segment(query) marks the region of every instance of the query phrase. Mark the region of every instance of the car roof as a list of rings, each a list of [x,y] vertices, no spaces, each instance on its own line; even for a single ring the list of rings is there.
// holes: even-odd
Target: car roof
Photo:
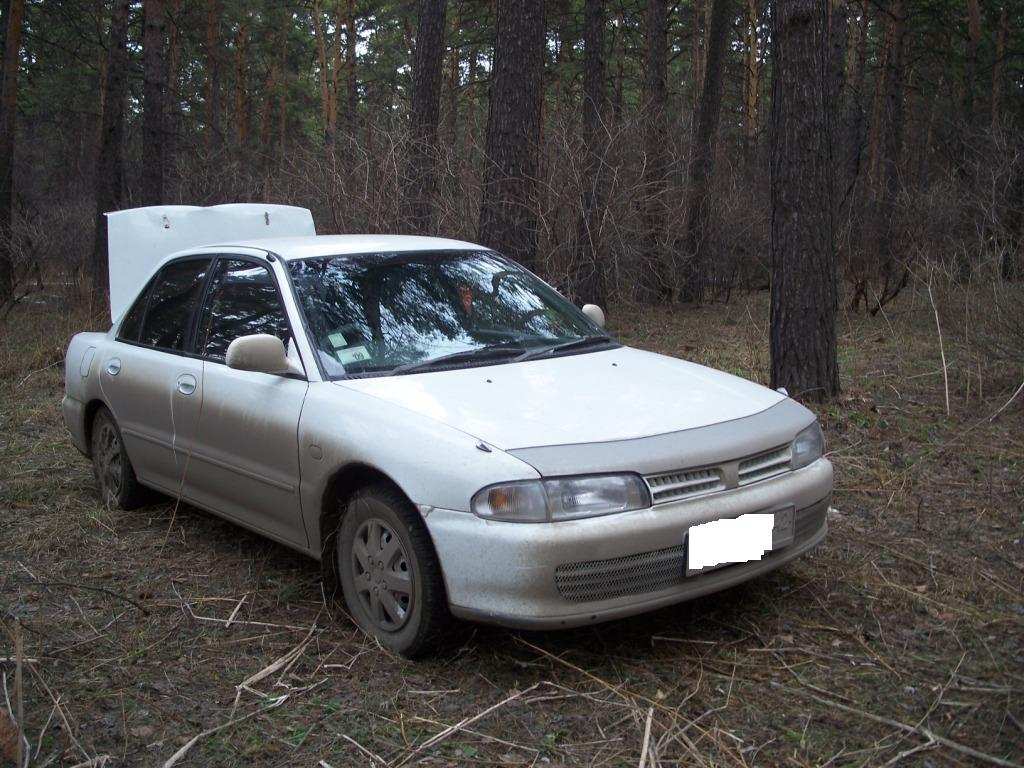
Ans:
[[[207,251],[213,248],[245,247],[271,252],[286,260],[353,254],[439,250],[487,250],[482,246],[467,242],[443,238],[399,235],[320,235],[312,236],[265,238],[204,246],[202,250]]]

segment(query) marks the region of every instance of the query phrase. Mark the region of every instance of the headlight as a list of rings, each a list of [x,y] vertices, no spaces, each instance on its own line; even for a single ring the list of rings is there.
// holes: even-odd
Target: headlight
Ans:
[[[791,453],[791,467],[795,470],[805,467],[817,460],[824,454],[824,438],[821,428],[816,420],[814,423],[800,432],[792,442]]]
[[[481,489],[472,499],[471,506],[473,512],[482,518],[515,522],[536,522],[569,520],[628,511],[651,506],[647,488],[639,476],[627,474],[568,477],[500,484]]]

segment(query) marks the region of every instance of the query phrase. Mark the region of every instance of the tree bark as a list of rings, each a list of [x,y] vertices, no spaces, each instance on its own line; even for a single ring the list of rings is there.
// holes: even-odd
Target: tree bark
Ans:
[[[545,41],[544,4],[542,0],[501,0],[497,5],[496,36],[486,138],[486,167],[479,223],[479,239],[482,244],[500,251],[530,269],[536,269],[537,217],[534,205],[537,180],[544,48]]]
[[[166,94],[164,100],[164,150],[165,186],[173,178],[174,162],[180,145],[182,116],[180,107],[181,99],[180,77],[181,69],[182,29],[181,0],[168,0],[165,16],[168,32],[166,76]]]
[[[12,244],[14,155],[21,45],[24,11],[24,0],[11,0],[7,8],[3,56],[2,89],[0,93],[0,304],[6,303],[12,296],[14,289],[14,264]]]
[[[892,38],[893,28],[891,22],[887,22],[882,51],[879,57],[878,74],[875,78],[871,109],[871,113],[868,129],[866,168],[868,191],[875,192],[878,184],[880,157],[880,150],[885,114],[885,89],[886,79],[885,75],[892,46]]]
[[[312,17],[313,35],[315,40],[318,60],[318,79],[320,91],[321,107],[321,113],[325,143],[329,145],[333,143],[335,130],[332,112],[331,77],[328,64],[329,59],[322,10],[319,0],[313,0]]]
[[[461,52],[456,40],[462,25],[461,14],[457,12],[449,23],[451,44],[447,48],[447,78],[446,88],[445,134],[450,145],[454,147],[458,145],[459,133],[459,96],[461,73]]]
[[[220,29],[221,17],[221,8],[219,0],[208,0],[206,9],[205,30],[205,58],[206,68],[205,91],[205,142],[207,151],[215,153],[219,151],[224,143],[221,124],[221,41]]]
[[[907,271],[898,269],[895,237],[896,205],[901,183],[904,113],[903,105],[904,87],[904,69],[903,54],[905,34],[905,20],[903,0],[892,0],[889,4],[890,42],[883,78],[884,89],[883,106],[884,118],[878,129],[882,134],[878,170],[879,196],[874,215],[878,234],[877,251],[881,284],[871,313],[875,314],[905,286]]]
[[[714,170],[715,142],[721,109],[724,65],[733,19],[733,0],[713,0],[711,13],[705,76],[697,113],[692,153],[687,225],[683,251],[687,260],[683,268],[684,278],[679,300],[700,303],[704,298],[706,283],[706,256],[711,214],[711,186]]]
[[[95,174],[96,224],[90,263],[91,283],[94,301],[109,310],[109,297],[107,223],[105,213],[119,210],[123,205],[123,149],[125,126],[125,108],[129,59],[127,46],[128,38],[128,19],[130,0],[117,0],[113,7],[107,51],[105,98],[101,118],[101,139]]]
[[[693,12],[691,38],[691,89],[692,103],[696,106],[703,88],[705,57],[705,45],[704,30],[705,24],[706,4],[712,0],[693,0],[692,4]]]
[[[612,118],[616,126],[621,124],[624,108],[624,82],[625,78],[624,65],[627,57],[625,37],[626,24],[624,10],[620,7],[617,14],[617,22],[613,28],[612,48],[613,58],[616,62],[612,108]]]
[[[1006,45],[1009,34],[1009,25],[1007,9],[1005,5],[1001,8],[996,43],[996,55],[992,73],[991,106],[991,126],[994,131],[999,125],[1004,73],[1006,54]]]
[[[776,0],[773,17],[774,74],[772,87],[771,218],[771,386],[786,388],[794,397],[821,400],[839,392],[836,340],[837,291],[833,225],[831,136],[828,34],[828,4],[815,0]]]
[[[426,234],[432,231],[434,205],[437,191],[435,162],[436,158],[443,62],[445,47],[445,30],[446,0],[418,0],[418,26],[413,57],[413,82],[411,100],[411,128],[409,206],[408,215],[411,231]]]
[[[356,70],[357,64],[357,48],[358,34],[355,9],[355,0],[348,0],[345,21],[345,61],[347,88],[347,104],[346,123],[350,132],[354,132],[358,124],[358,106],[359,102],[358,85]]]
[[[234,101],[234,117],[236,133],[236,145],[240,151],[248,145],[250,127],[249,104],[247,85],[247,68],[249,33],[248,19],[246,18],[239,25],[235,40],[235,78]]]
[[[869,23],[869,0],[862,0],[859,23],[850,25],[850,33],[852,38],[847,47],[849,61],[846,68],[845,97],[843,107],[843,123],[841,149],[838,160],[842,163],[841,178],[843,182],[842,202],[849,201],[852,190],[860,171],[862,152],[864,140],[864,91]]]
[[[981,13],[979,0],[967,0],[968,37],[964,68],[964,124],[970,126],[974,121],[975,82],[978,66],[978,50],[981,38]]]
[[[759,0],[747,0],[747,8],[745,39],[746,45],[744,75],[744,148],[748,165],[755,159],[759,118],[760,74],[758,25],[759,21]]]
[[[646,158],[642,177],[645,206],[642,240],[643,273],[638,280],[641,298],[648,300],[665,297],[670,293],[666,261],[668,169],[667,146],[667,40],[666,36],[667,10],[666,0],[648,0],[645,21],[645,72],[643,92],[643,106],[645,113],[645,130],[644,143]]]
[[[584,30],[583,93],[582,114],[583,152],[581,213],[577,239],[576,272],[571,278],[570,296],[579,302],[604,303],[606,291],[606,276],[600,236],[603,215],[605,176],[603,172],[608,135],[604,123],[606,100],[605,63],[604,55],[605,19],[604,0],[584,0]]]
[[[143,65],[144,69],[142,147],[143,157],[140,196],[142,205],[159,205],[165,202],[165,168],[167,62],[165,43],[165,11],[164,0],[143,0]]]

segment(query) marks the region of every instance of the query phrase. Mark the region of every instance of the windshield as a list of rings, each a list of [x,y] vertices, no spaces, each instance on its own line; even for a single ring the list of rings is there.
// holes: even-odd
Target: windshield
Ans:
[[[450,364],[471,365],[508,360],[520,353],[536,353],[541,348],[596,336],[605,339],[602,330],[546,284],[516,264],[487,251],[436,251],[424,252],[364,254],[292,261],[289,267],[297,298],[305,315],[311,340],[328,377],[411,372],[429,367],[430,361],[451,358]]]

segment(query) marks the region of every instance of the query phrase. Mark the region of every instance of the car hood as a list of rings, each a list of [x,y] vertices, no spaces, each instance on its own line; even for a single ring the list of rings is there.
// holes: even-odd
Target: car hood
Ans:
[[[779,393],[735,376],[682,360],[626,347],[609,350],[521,362],[404,375],[342,380],[335,384],[373,396],[449,425],[503,450],[542,446],[615,441],[681,431],[749,416],[767,409],[785,398]]]

